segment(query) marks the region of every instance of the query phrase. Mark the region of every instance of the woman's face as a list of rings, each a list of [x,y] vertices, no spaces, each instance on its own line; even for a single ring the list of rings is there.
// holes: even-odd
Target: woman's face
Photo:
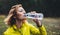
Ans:
[[[17,18],[20,19],[25,19],[24,16],[25,12],[26,13],[24,9],[22,8],[24,7],[18,7],[16,8],[17,14]]]

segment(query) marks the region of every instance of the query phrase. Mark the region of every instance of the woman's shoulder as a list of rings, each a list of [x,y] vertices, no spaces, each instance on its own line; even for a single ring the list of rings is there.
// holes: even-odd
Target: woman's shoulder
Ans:
[[[8,27],[5,32],[2,33],[4,34],[8,34],[6,33],[14,32],[12,25],[11,27]]]

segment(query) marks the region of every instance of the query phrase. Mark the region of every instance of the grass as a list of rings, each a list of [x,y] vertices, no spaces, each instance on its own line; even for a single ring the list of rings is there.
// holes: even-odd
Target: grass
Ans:
[[[4,22],[2,21],[6,18],[5,17],[4,15],[0,15],[0,35],[2,35],[2,34],[6,29],[7,28]]]
[[[60,35],[60,18],[44,18],[42,22],[42,23],[46,28],[48,35]],[[5,17],[4,15],[0,15],[0,35],[2,35],[3,32],[7,29],[6,24],[2,21],[6,18]],[[34,24],[32,25],[37,25],[35,24],[34,23],[32,20],[28,19],[29,23]]]

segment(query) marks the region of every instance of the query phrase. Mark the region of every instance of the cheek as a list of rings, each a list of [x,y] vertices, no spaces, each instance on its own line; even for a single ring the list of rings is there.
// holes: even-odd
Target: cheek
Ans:
[[[18,12],[17,15],[19,16],[23,15],[22,12]]]
[[[24,15],[21,13],[17,15],[19,17],[17,18],[22,17],[24,16]]]

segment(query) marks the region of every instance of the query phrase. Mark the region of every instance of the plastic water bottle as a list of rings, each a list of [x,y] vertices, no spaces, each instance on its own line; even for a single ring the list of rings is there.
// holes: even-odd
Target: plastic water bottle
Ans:
[[[43,14],[42,13],[30,14],[32,13],[27,13],[23,15],[28,18],[35,19],[42,20],[43,18]]]

